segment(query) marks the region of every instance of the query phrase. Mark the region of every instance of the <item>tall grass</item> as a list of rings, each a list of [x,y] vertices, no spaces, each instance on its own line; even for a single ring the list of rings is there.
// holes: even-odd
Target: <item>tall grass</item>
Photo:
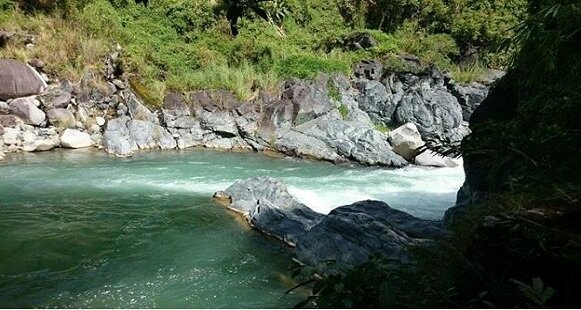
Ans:
[[[392,63],[402,53],[416,54],[429,63],[434,63],[445,68],[451,67],[451,57],[457,54],[457,48],[449,35],[442,34],[432,35],[423,31],[415,24],[409,23],[396,32],[389,34],[374,30],[368,30],[377,40],[379,46],[363,51],[345,51],[341,42],[354,30],[343,19],[334,2],[313,1],[307,2],[290,1],[293,12],[282,24],[287,37],[281,37],[270,24],[258,18],[246,17],[240,21],[241,33],[236,39],[230,36],[228,22],[215,1],[197,0],[186,1],[172,0],[154,1],[146,8],[131,1],[114,1],[115,7],[107,0],[86,0],[84,7],[74,6],[63,15],[57,12],[29,14],[15,9],[0,11],[0,29],[37,35],[34,48],[28,48],[16,41],[0,51],[0,57],[27,60],[37,57],[47,63],[46,73],[78,82],[86,70],[101,70],[101,60],[106,53],[119,43],[122,49],[123,68],[150,105],[160,105],[165,92],[174,90],[181,91],[200,89],[229,89],[241,100],[252,98],[257,90],[275,90],[282,80],[292,77],[313,78],[320,73],[349,73],[354,63],[362,59],[379,58]]]

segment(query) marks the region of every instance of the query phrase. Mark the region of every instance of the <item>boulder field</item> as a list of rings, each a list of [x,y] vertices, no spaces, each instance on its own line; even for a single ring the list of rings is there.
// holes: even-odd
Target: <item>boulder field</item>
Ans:
[[[22,151],[43,151],[58,147],[76,148],[95,147],[115,156],[125,157],[146,149],[178,149],[201,147],[231,150],[272,151],[291,156],[327,161],[335,163],[348,162],[389,167],[401,167],[411,164],[442,167],[459,165],[456,160],[428,152],[418,153],[418,149],[428,141],[437,141],[443,144],[456,144],[470,132],[466,119],[487,93],[489,87],[476,83],[465,85],[457,84],[433,68],[414,73],[398,73],[386,71],[378,62],[366,61],[355,66],[353,79],[340,75],[321,75],[315,80],[291,79],[282,84],[278,92],[257,92],[253,99],[241,102],[228,91],[214,90],[167,94],[161,106],[152,110],[132,89],[117,65],[120,54],[114,51],[105,58],[106,74],[87,72],[79,83],[51,80],[28,65],[11,60],[0,60],[1,77],[0,95],[0,154]]]

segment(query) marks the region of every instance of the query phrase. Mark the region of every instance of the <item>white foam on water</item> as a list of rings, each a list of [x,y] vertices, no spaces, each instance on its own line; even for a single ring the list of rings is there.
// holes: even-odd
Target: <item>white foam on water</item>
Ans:
[[[299,201],[319,213],[327,214],[332,210],[340,206],[363,200],[378,200],[386,202],[392,206],[422,217],[439,218],[447,208],[453,205],[456,193],[464,181],[464,173],[462,167],[450,168],[431,168],[412,166],[396,170],[374,169],[350,169],[338,174],[312,178],[305,178],[295,177],[283,178],[283,183],[288,184],[289,192]]]
[[[377,198],[367,193],[356,190],[345,190],[340,192],[320,190],[311,190],[298,188],[294,186],[289,186],[288,190],[297,200],[315,211],[323,214],[327,214],[334,209],[340,206],[363,200],[377,200]]]

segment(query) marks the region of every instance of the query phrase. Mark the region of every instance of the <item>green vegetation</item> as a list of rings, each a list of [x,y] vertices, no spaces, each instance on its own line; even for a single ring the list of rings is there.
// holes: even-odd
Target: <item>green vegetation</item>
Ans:
[[[340,104],[338,108],[339,113],[341,114],[343,120],[347,119],[347,118],[349,114],[349,108],[344,104]]]
[[[405,266],[377,259],[344,274],[313,278],[312,296],[299,306],[381,308],[508,307],[578,307],[581,285],[576,280],[581,274],[581,232],[579,228],[581,201],[581,88],[578,76],[581,66],[579,51],[581,39],[581,9],[578,0],[530,0],[529,15],[516,29],[511,48],[519,51],[511,60],[511,66],[506,76],[496,84],[490,95],[471,119],[472,136],[462,143],[461,149],[466,162],[467,182],[471,191],[479,194],[481,201],[472,204],[463,216],[452,225],[450,238],[425,252],[416,253],[417,265]],[[459,73],[460,79],[466,80],[479,69],[477,65]]]
[[[382,123],[380,124],[375,124],[374,128],[379,131],[386,134],[390,132],[390,131],[394,129],[390,127],[389,126]]]
[[[381,59],[394,68],[401,68],[396,56],[403,53],[416,54],[426,63],[434,63],[444,69],[459,72],[455,63],[468,53],[476,51],[483,66],[502,66],[507,57],[505,52],[496,53],[500,42],[510,34],[509,30],[521,16],[524,0],[483,1],[455,0],[446,4],[441,0],[421,0],[360,1],[348,0],[315,1],[283,0],[261,2],[261,9],[267,13],[267,19],[260,18],[251,10],[246,11],[237,23],[239,35],[233,38],[227,17],[225,1],[207,0],[152,0],[147,8],[130,0],[36,0],[32,1],[0,0],[0,29],[37,35],[36,47],[30,50],[14,43],[0,50],[0,57],[21,59],[40,58],[48,64],[47,73],[77,81],[87,68],[100,68],[102,56],[119,44],[122,50],[124,68],[132,80],[139,81],[148,97],[158,105],[164,93],[170,90],[217,89],[230,89],[241,99],[249,99],[257,89],[274,89],[281,80],[291,77],[312,78],[322,72],[331,73],[335,72],[348,73],[355,62],[370,58]],[[370,32],[379,44],[371,49],[352,51],[346,50],[344,43],[351,34],[362,31]],[[473,79],[472,75],[462,74],[461,80]]]

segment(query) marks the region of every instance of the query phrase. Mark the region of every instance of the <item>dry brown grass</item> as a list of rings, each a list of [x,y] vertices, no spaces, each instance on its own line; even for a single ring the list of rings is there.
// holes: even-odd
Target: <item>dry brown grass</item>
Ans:
[[[108,49],[107,43],[101,39],[88,37],[78,22],[74,19],[65,20],[59,17],[42,15],[30,16],[26,15],[16,10],[10,17],[0,21],[0,29],[24,35],[35,35],[35,45],[29,49],[18,37],[10,42],[6,47],[0,50],[0,58],[9,58],[24,61],[37,58],[46,63],[45,71],[50,75],[57,76],[78,82],[86,70],[97,70],[101,71],[102,67],[101,61]]]

